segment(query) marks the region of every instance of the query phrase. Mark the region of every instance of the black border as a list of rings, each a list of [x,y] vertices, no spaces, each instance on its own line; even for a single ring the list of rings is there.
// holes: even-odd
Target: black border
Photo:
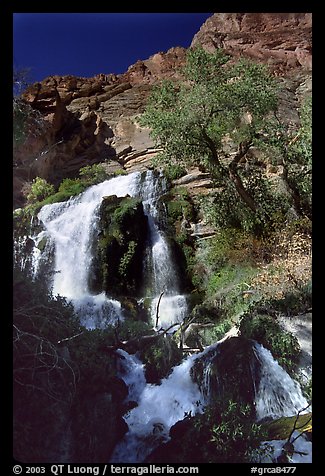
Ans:
[[[6,421],[2,429],[1,453],[0,470],[3,464],[8,471],[3,474],[13,474],[12,441],[12,340],[11,323],[7,316],[12,314],[12,170],[11,166],[12,144],[7,122],[12,115],[12,72],[13,54],[9,52],[13,36],[12,17],[13,13],[30,13],[45,12],[43,8],[52,7],[47,13],[67,13],[76,10],[81,13],[97,13],[89,11],[79,11],[80,4],[73,8],[64,2],[34,6],[29,2],[12,2],[10,6],[1,5],[0,26],[1,43],[3,50],[1,78],[2,100],[5,104],[2,138],[6,139],[2,152],[1,185],[0,189],[3,196],[1,202],[6,222],[2,227],[2,246],[1,261],[3,298],[2,303],[2,320],[6,331],[1,343],[3,369],[1,373],[2,407]],[[313,464],[298,464],[295,475],[308,473],[322,461],[322,429],[320,419],[323,411],[320,405],[323,378],[317,373],[322,366],[322,340],[321,325],[324,318],[321,311],[319,296],[322,291],[322,275],[319,276],[322,251],[322,213],[316,209],[322,206],[322,195],[318,194],[323,184],[321,168],[324,160],[320,144],[322,133],[317,134],[317,128],[322,126],[322,121],[320,100],[324,94],[316,88],[322,83],[322,72],[321,39],[317,39],[322,27],[322,13],[317,11],[311,1],[300,6],[297,2],[285,3],[273,2],[269,5],[258,5],[251,4],[218,2],[212,5],[211,2],[200,2],[192,9],[190,4],[185,12],[175,2],[169,7],[164,1],[163,8],[149,9],[153,13],[195,13],[208,11],[235,12],[243,10],[247,12],[258,12],[262,6],[265,12],[307,12],[313,14],[313,32],[315,52],[313,58],[313,87],[314,91],[313,112],[313,147],[316,152],[313,164],[313,199],[314,217],[313,252],[316,257],[313,261],[313,273],[314,277],[313,290],[313,300],[316,307],[314,311],[313,354],[313,411],[314,415],[313,436]],[[230,470],[238,468],[238,474],[251,474],[250,468],[253,466],[270,468],[277,465],[253,465],[238,464],[235,468],[231,465]],[[218,470],[214,466],[226,471],[228,465],[222,464],[211,465],[211,464],[200,465],[194,464],[200,468],[200,474],[206,470]],[[123,13],[118,6],[110,5],[110,13]],[[149,13],[147,8],[140,8],[136,13]],[[42,464],[46,469],[46,474],[50,474],[50,464]],[[98,13],[104,12],[99,4]],[[103,468],[104,465],[93,465]],[[133,466],[147,466],[142,464]],[[29,466],[23,463],[23,467]]]

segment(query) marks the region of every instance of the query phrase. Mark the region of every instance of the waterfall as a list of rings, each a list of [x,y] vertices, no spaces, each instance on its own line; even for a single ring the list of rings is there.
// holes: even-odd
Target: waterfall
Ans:
[[[179,365],[174,367],[170,375],[161,381],[161,385],[145,384],[143,366],[137,358],[128,354],[124,351],[118,351],[123,357],[122,365],[119,376],[129,385],[131,399],[138,401],[138,406],[129,411],[124,418],[130,429],[115,448],[111,458],[112,463],[141,463],[159,445],[168,441],[170,428],[177,422],[184,419],[188,415],[193,415],[203,412],[205,407],[210,401],[211,380],[218,377],[211,372],[211,364],[218,354],[219,345],[226,339],[222,339],[197,354],[189,356]],[[271,353],[261,345],[255,342],[253,346],[254,352],[261,365],[260,380],[256,384],[256,394],[255,401],[257,422],[267,418],[275,419],[285,416],[295,415],[309,404],[302,394],[300,387],[274,359]],[[193,365],[198,358],[204,363],[202,370],[201,388],[192,380],[191,371]]]
[[[138,172],[113,178],[91,187],[81,194],[67,201],[44,206],[38,214],[38,218],[45,228],[34,240],[36,244],[46,239],[44,252],[34,248],[32,260],[36,274],[47,252],[53,253],[54,276],[52,282],[52,294],[64,296],[71,302],[83,325],[90,329],[106,326],[124,318],[120,302],[108,297],[104,293],[92,294],[88,286],[88,278],[91,267],[91,241],[98,227],[100,205],[104,196],[110,195],[140,197],[148,220],[149,231],[151,283],[151,316],[154,324],[156,316],[158,299],[163,293],[159,308],[159,327],[168,328],[171,324],[182,322],[187,312],[186,297],[181,294],[177,272],[174,265],[170,248],[161,223],[162,216],[159,199],[166,189],[162,177],[156,177],[153,171],[149,171],[143,176]],[[119,349],[119,377],[125,381],[129,390],[128,400],[137,402],[137,406],[128,412],[124,417],[129,430],[113,452],[111,462],[134,463],[141,462],[159,445],[169,440],[169,430],[174,424],[187,416],[203,412],[212,390],[211,380],[216,378],[211,366],[211,359],[216,356],[217,343],[198,354],[188,357],[157,385],[147,384],[144,374],[144,366],[138,358]],[[294,415],[308,405],[299,386],[272,357],[271,353],[259,344],[255,343],[253,349],[260,364],[260,378],[256,385],[255,401],[257,420]],[[202,373],[202,392],[191,376],[191,370],[195,360],[205,356],[205,362]]]
[[[284,416],[291,416],[295,415],[300,411],[308,406],[308,402],[302,394],[301,388],[297,382],[291,378],[287,372],[283,369],[273,357],[270,351],[264,348],[261,344],[254,343],[254,351],[261,364],[261,372],[259,384],[255,400],[257,419],[261,420],[270,418],[275,419]],[[310,407],[309,409],[305,411],[310,411]]]
[[[114,195],[120,197],[128,195],[133,196],[138,195],[141,173],[134,173],[129,175],[116,177],[91,187],[81,194],[67,201],[44,206],[39,213],[38,217],[45,227],[47,238],[54,244],[55,254],[54,276],[52,286],[53,294],[64,296],[70,300],[80,318],[82,324],[89,328],[101,327],[114,322],[118,319],[123,319],[121,304],[117,301],[106,297],[104,293],[96,295],[91,294],[88,287],[88,276],[91,264],[91,237],[98,224],[98,212],[103,196]],[[36,262],[39,255],[35,255]]]
[[[122,351],[124,358],[123,362],[124,370],[119,375],[126,383],[130,377],[133,386],[132,391],[133,395],[138,394],[138,406],[127,413],[124,418],[129,428],[128,432],[116,447],[111,458],[111,462],[120,463],[140,463],[159,445],[169,440],[169,429],[178,421],[184,419],[186,415],[194,415],[203,411],[204,399],[197,385],[191,379],[190,371],[194,361],[202,354],[190,356],[179,365],[175,367],[170,375],[161,381],[161,385],[146,384],[144,387],[142,378],[125,376],[125,371],[130,372],[134,367],[134,357]]]
[[[141,194],[143,201],[144,211],[148,219],[150,235],[152,273],[152,280],[151,287],[153,292],[154,298],[151,305],[151,314],[153,322],[155,322],[157,306],[160,294],[164,293],[159,305],[159,327],[168,328],[172,323],[182,322],[186,315],[187,309],[187,305],[185,296],[180,294],[177,274],[168,243],[163,232],[160,228],[161,212],[158,208],[158,201],[162,194],[167,190],[162,176],[157,180],[154,175],[154,171],[148,171],[144,180],[141,185]]]
[[[143,178],[139,172],[113,178],[88,188],[85,192],[65,202],[56,203],[44,206],[38,214],[38,218],[45,228],[39,235],[33,238],[36,244],[45,237],[54,248],[54,275],[52,285],[53,294],[65,297],[71,301],[84,326],[89,328],[102,327],[114,323],[118,319],[123,319],[121,304],[117,301],[109,298],[103,293],[93,296],[88,287],[88,277],[91,265],[91,238],[96,230],[98,223],[98,211],[103,197],[108,195],[140,197],[143,201],[144,211],[148,219],[150,236],[152,275],[152,290],[151,315],[154,324],[159,294],[164,292],[159,309],[159,326],[165,328],[176,322],[180,322],[184,319],[187,309],[185,296],[180,294],[177,275],[167,240],[159,227],[160,213],[158,209],[158,201],[165,188],[163,177],[156,177],[152,171],[148,171]],[[32,257],[34,271],[36,275],[43,255],[35,245]]]

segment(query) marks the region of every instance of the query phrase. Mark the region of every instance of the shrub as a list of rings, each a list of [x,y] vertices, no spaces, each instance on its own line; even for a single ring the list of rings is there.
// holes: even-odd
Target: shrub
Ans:
[[[82,180],[91,185],[103,182],[105,180],[109,177],[109,175],[106,171],[102,164],[92,164],[94,165],[90,165],[80,168],[79,172],[79,176],[83,179]]]
[[[65,194],[67,198],[68,197],[77,195],[81,193],[85,190],[86,186],[86,184],[79,179],[75,179],[65,178],[61,183],[59,187],[58,191]]]
[[[34,203],[38,201],[41,201],[53,194],[54,194],[55,190],[53,185],[49,183],[44,179],[39,177],[36,177],[33,181],[31,185],[30,189],[27,195],[27,199],[29,203]]]
[[[167,164],[166,165],[163,170],[164,174],[164,175],[168,181],[172,181],[177,179],[187,174],[187,170],[181,165],[177,164],[171,164]]]

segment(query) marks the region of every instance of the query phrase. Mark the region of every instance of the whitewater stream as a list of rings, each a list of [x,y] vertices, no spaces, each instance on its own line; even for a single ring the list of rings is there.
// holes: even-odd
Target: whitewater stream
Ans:
[[[159,308],[159,327],[166,328],[176,322],[181,323],[187,312],[186,297],[180,293],[179,281],[168,243],[160,226],[162,212],[159,198],[165,191],[164,179],[149,171],[143,176],[139,172],[113,178],[91,187],[78,196],[64,202],[44,206],[39,213],[38,218],[45,228],[33,239],[36,244],[45,237],[47,241],[45,248],[41,253],[36,246],[33,253],[34,273],[37,274],[41,261],[47,259],[47,250],[54,251],[54,275],[52,283],[53,294],[66,297],[73,305],[83,325],[90,329],[107,326],[125,318],[120,302],[102,293],[96,295],[90,292],[87,283],[91,265],[91,240],[97,228],[99,217],[98,213],[102,199],[108,195],[140,197],[142,201],[149,228],[150,255],[148,262],[152,293],[151,300],[151,316],[154,327],[158,298],[163,293]],[[190,371],[194,361],[214,349],[218,343],[198,354],[190,356],[172,370],[169,376],[161,381],[160,386],[146,383],[143,363],[134,355],[130,355],[121,349],[117,351],[119,355],[119,377],[124,380],[129,390],[128,400],[136,402],[137,406],[124,415],[129,430],[113,452],[111,462],[126,463],[143,462],[147,455],[161,443],[168,441],[170,427],[187,416],[202,412],[209,399],[209,366],[207,361],[202,392],[192,380]],[[299,386],[276,362],[269,351],[256,343],[254,350],[262,369],[259,385],[256,389],[256,411],[258,420],[294,415],[307,405]]]

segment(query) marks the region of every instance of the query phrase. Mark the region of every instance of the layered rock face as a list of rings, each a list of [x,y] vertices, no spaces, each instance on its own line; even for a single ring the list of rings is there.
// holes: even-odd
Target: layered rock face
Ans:
[[[39,176],[57,185],[64,177],[75,177],[81,167],[104,161],[108,164],[118,164],[128,171],[143,170],[150,166],[151,160],[158,152],[146,128],[140,128],[136,117],[144,111],[152,86],[163,79],[179,79],[179,69],[185,64],[186,49],[177,47],[156,54],[129,67],[126,73],[120,75],[100,74],[92,78],[82,78],[71,76],[52,76],[29,87],[23,95],[24,100],[35,110],[39,112],[46,125],[40,133],[35,134],[15,149],[14,184],[14,204],[19,205],[23,203],[22,189],[25,183]],[[275,75],[281,75],[285,85],[281,107],[288,120],[297,120],[298,100],[311,90],[311,14],[305,13],[215,13],[202,26],[193,39],[191,47],[199,45],[210,51],[220,47],[235,57],[244,56],[268,64]]]
[[[199,44],[209,51],[212,51],[216,48],[222,48],[234,57],[245,56],[267,64],[279,75],[301,67],[307,70],[311,70],[312,64],[311,40],[312,22],[312,17],[310,13],[215,13],[203,24],[198,33],[194,36],[191,47]]]

